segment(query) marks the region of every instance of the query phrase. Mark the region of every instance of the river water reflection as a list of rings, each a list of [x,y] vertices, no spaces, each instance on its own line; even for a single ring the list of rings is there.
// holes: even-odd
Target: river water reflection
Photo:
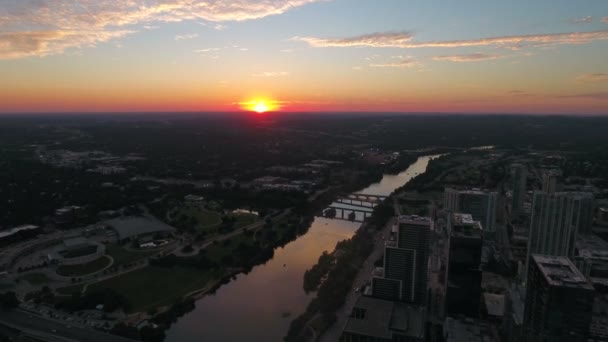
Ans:
[[[250,273],[237,275],[236,279],[218,289],[215,294],[206,296],[197,301],[195,309],[178,320],[167,332],[166,342],[227,341],[282,341],[293,318],[303,312],[314,294],[305,294],[302,287],[303,273],[314,265],[323,251],[332,251],[337,242],[352,236],[360,224],[353,222],[316,217],[307,233],[282,248],[276,249],[273,259],[262,265],[254,267]],[[359,192],[368,194],[387,195],[410,180],[414,176],[425,171],[429,160],[437,156],[425,156],[420,158],[405,171],[397,175],[385,175],[379,183],[373,184]]]

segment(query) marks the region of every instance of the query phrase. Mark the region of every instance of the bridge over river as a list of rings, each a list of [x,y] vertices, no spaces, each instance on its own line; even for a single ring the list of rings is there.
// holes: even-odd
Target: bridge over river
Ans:
[[[382,195],[359,193],[350,194],[341,196],[324,211],[325,216],[333,218],[358,222],[361,222],[371,215],[375,206],[385,200],[388,196]],[[331,212],[335,210],[335,215]],[[354,213],[354,217],[350,216]]]

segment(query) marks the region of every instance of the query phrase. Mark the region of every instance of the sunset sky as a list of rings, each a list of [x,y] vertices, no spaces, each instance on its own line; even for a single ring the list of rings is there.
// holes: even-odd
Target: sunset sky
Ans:
[[[470,0],[447,1],[429,0],[108,0],[0,0],[0,112],[195,111],[234,111],[257,99],[264,99],[285,111],[335,111],[608,114],[608,0],[516,0],[504,1]]]

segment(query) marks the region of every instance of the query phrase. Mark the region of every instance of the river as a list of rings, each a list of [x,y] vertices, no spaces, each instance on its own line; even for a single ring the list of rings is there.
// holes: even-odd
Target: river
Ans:
[[[179,319],[167,332],[166,342],[233,341],[282,341],[292,319],[302,313],[314,295],[303,292],[303,273],[315,264],[323,251],[332,252],[337,242],[351,237],[361,223],[316,217],[306,234],[276,250],[273,259],[262,265],[255,266],[248,274],[239,274],[231,282],[220,287],[217,291],[198,300],[195,309]],[[433,155],[421,157],[406,170],[396,175],[384,175],[381,181],[357,192],[378,195],[388,195],[395,189],[403,185],[416,175],[425,171],[429,161],[437,156]]]

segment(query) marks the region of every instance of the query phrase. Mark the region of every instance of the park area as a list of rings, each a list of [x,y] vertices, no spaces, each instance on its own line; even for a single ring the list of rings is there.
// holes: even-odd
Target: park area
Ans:
[[[150,266],[127,273],[123,275],[96,283],[90,284],[87,288],[86,292],[93,292],[109,288],[127,298],[130,304],[130,312],[139,312],[148,310],[163,306],[171,305],[184,296],[190,293],[204,288],[213,280],[219,278],[219,274],[215,271],[203,271],[190,268],[180,267],[176,267],[168,268]]]
[[[128,264],[154,255],[158,253],[158,250],[131,250],[126,248],[119,245],[107,245],[106,248],[106,253],[113,258],[114,262],[113,266],[118,266]]]
[[[82,276],[98,272],[111,265],[111,259],[106,256],[99,257],[100,258],[87,263],[75,265],[62,265],[58,267],[56,271],[58,275],[69,277],[75,277]]]
[[[201,205],[186,204],[184,206],[175,208],[169,212],[169,216],[173,224],[178,227],[192,227],[195,232],[207,235],[216,234],[220,228],[228,226],[231,229],[238,229],[254,223],[258,220],[258,215],[246,212],[234,212],[224,215],[219,212],[205,208]]]

